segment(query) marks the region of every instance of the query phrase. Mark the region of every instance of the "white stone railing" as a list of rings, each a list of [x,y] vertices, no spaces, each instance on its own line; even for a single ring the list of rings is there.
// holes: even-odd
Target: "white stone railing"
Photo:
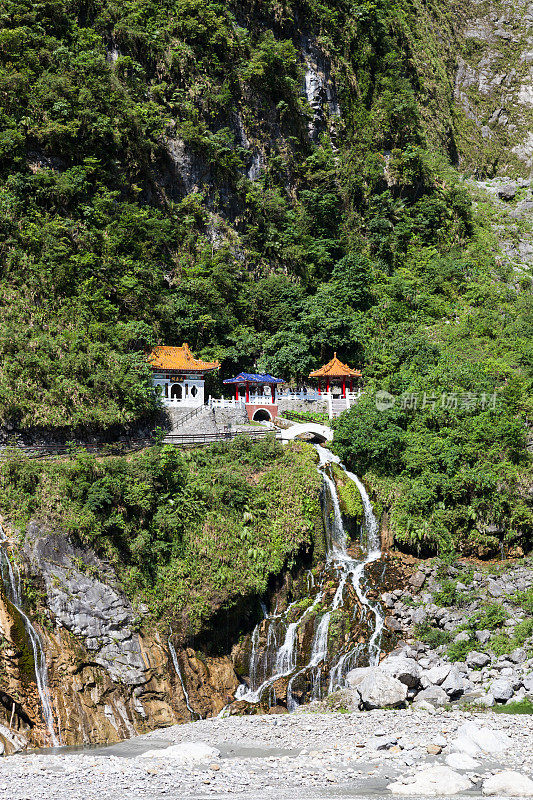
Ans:
[[[245,403],[242,399],[237,400],[234,398],[230,399],[224,398],[214,398],[210,397],[208,403],[209,407],[214,409],[219,408],[245,408]]]
[[[319,395],[317,390],[311,390],[306,392],[302,391],[294,391],[286,390],[288,391],[279,392],[277,395],[278,399],[298,401],[316,401],[321,399],[325,399],[325,394]]]

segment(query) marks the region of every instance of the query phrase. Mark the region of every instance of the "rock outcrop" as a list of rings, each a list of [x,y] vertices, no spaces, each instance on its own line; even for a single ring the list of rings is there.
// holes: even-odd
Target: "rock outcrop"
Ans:
[[[113,569],[94,552],[34,522],[28,528],[24,550],[32,585],[39,588],[40,635],[45,649],[53,712],[56,730],[63,744],[117,741],[147,730],[191,719],[191,707],[197,718],[218,714],[235,691],[238,681],[229,658],[202,656],[190,648],[177,646],[172,657],[167,638],[154,626],[144,607],[133,608],[120,586]],[[26,747],[28,743],[41,744],[49,742],[43,726],[31,655],[9,602],[4,599],[0,604],[0,629],[8,644],[6,652],[8,656],[0,685],[0,718],[6,723],[6,736],[0,725],[0,741],[8,752]]]

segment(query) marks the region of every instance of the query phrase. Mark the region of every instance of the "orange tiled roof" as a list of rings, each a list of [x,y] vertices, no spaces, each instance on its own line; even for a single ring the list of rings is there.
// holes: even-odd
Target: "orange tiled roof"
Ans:
[[[216,369],[220,366],[219,361],[211,362],[205,362],[194,357],[187,343],[180,347],[166,346],[158,346],[151,352],[148,358],[150,364],[154,369],[165,370],[181,370],[189,372],[204,372]]]
[[[339,360],[335,351],[333,358],[328,363],[317,370],[310,373],[309,377],[319,378],[322,377],[361,377],[362,374],[360,370],[354,370]]]

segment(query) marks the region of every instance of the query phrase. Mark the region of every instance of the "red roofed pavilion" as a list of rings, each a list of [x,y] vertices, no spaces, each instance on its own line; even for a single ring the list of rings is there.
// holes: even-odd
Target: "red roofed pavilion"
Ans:
[[[362,371],[352,368],[340,361],[335,351],[333,358],[328,363],[316,370],[310,373],[309,377],[318,379],[318,393],[322,394],[322,379],[325,379],[326,387],[326,393],[330,392],[331,384],[342,385],[342,397],[346,398],[346,384],[349,383],[349,390],[351,393],[353,386],[353,378],[362,378]]]

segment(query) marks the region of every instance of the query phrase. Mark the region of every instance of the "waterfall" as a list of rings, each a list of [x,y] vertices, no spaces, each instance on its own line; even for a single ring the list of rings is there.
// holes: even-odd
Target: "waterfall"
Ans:
[[[168,639],[167,643],[175,671],[180,683],[184,697],[185,703],[193,721],[197,720],[202,717],[191,707],[189,695],[185,684],[178,660],[176,651],[171,639],[172,633]]]
[[[378,664],[384,619],[379,606],[370,602],[367,597],[366,567],[381,557],[379,529],[366,489],[357,476],[345,469],[336,456],[324,447],[316,446],[319,457],[318,469],[323,477],[325,488],[331,507],[331,516],[325,511],[326,539],[326,562],[312,603],[295,620],[292,610],[295,603],[291,603],[284,612],[267,615],[252,632],[248,676],[250,685],[240,684],[235,697],[253,704],[271,697],[273,683],[288,677],[286,696],[288,711],[294,710],[298,704],[293,694],[296,682],[304,680],[309,698],[320,698],[323,688],[329,693],[343,685],[345,675],[362,659],[366,658],[370,664]],[[331,463],[338,465],[348,479],[354,482],[361,496],[364,520],[362,541],[366,542],[366,554],[360,559],[352,558],[347,549],[348,536],[344,526],[336,484],[329,472]],[[351,642],[340,647],[338,652],[333,652],[328,643],[332,614],[345,607],[347,587],[351,587],[357,600],[354,613],[360,612],[356,620],[369,625],[369,637],[365,644]],[[324,601],[329,606],[322,611],[308,654],[301,652],[298,635],[314,610]],[[315,587],[315,577],[308,571],[307,578],[308,592]],[[330,585],[332,576],[335,582],[335,590],[331,598],[325,587]],[[266,644],[260,645],[260,632],[266,635]]]
[[[4,589],[7,597],[20,616],[32,647],[34,662],[36,683],[41,705],[43,718],[53,746],[61,745],[61,736],[56,736],[48,680],[48,674],[43,644],[39,635],[28,617],[22,609],[22,602],[20,574],[15,564],[11,562],[7,551],[8,539],[1,524],[0,527],[0,567]]]

